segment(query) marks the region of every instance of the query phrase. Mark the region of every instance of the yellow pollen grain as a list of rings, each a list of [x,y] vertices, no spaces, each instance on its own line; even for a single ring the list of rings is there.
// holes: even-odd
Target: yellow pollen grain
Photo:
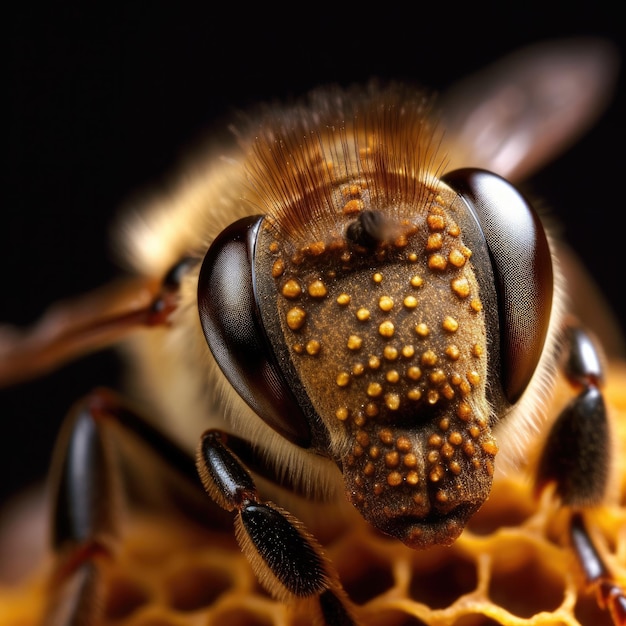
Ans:
[[[385,466],[389,468],[394,468],[398,466],[400,462],[400,454],[396,451],[391,451],[386,453],[384,457]]]
[[[484,465],[487,472],[490,476],[493,476],[495,469],[493,463],[492,463],[488,460],[487,460]]]
[[[418,259],[418,255],[414,252],[410,252],[412,253],[409,253],[407,258],[409,262],[415,263]]]
[[[379,408],[377,404],[370,402],[366,404],[365,409],[365,413],[368,417],[372,418],[377,416],[379,412]]]
[[[362,338],[357,335],[352,335],[348,338],[347,345],[348,349],[353,350],[359,350],[362,346],[362,342],[363,342]]]
[[[336,380],[336,384],[341,387],[343,387],[347,386],[350,382],[351,377],[349,373],[344,371],[338,374]]]
[[[384,399],[386,405],[388,409],[394,411],[399,409],[401,404],[400,397],[397,393],[387,393]]]
[[[463,442],[463,438],[460,432],[456,431],[452,431],[448,436],[448,440],[451,444],[455,446],[459,446]]]
[[[376,370],[380,368],[381,363],[380,359],[376,356],[370,356],[368,360],[368,367],[373,370]]]
[[[370,458],[375,460],[379,458],[381,453],[380,448],[377,446],[371,446],[368,451],[368,455]]]
[[[394,384],[399,382],[400,378],[400,373],[396,370],[392,369],[387,372],[385,376],[387,382]]]
[[[363,201],[359,199],[352,199],[347,202],[343,207],[342,211],[344,215],[352,215],[358,213],[363,209],[364,205]]]
[[[436,354],[431,350],[427,350],[422,353],[421,357],[421,361],[422,365],[431,367],[437,364],[438,358]]]
[[[415,331],[417,335],[423,338],[427,337],[429,335],[430,331],[428,327],[425,323],[420,323],[415,326]]]
[[[310,340],[306,345],[306,351],[309,355],[314,356],[320,353],[321,345],[318,340]]]
[[[459,373],[453,372],[450,378],[451,383],[456,386],[459,386],[463,381],[463,380]]]
[[[324,298],[327,294],[327,288],[321,280],[315,280],[309,284],[308,288],[308,292],[311,297],[316,298]]]
[[[306,317],[306,313],[303,308],[298,307],[294,307],[288,311],[286,315],[286,319],[288,327],[292,330],[299,330],[304,325]]]
[[[495,441],[491,439],[483,442],[481,446],[484,452],[492,456],[496,455],[498,451],[498,447]]]
[[[470,405],[466,402],[460,402],[456,410],[456,414],[459,419],[466,422],[470,420],[472,416],[472,410]]]
[[[341,188],[341,192],[344,197],[355,196],[361,196],[361,186],[357,184],[353,183]]]
[[[426,251],[436,251],[441,249],[443,245],[443,237],[441,233],[437,232],[429,235],[426,246]]]
[[[312,256],[318,256],[324,253],[326,247],[324,241],[318,241],[312,243],[306,247],[306,252]]]
[[[470,458],[474,456],[475,454],[475,448],[474,444],[470,441],[466,441],[462,448],[465,455]]]
[[[394,361],[398,359],[399,353],[398,349],[393,346],[385,346],[383,353],[384,358],[389,361]]]
[[[409,468],[416,467],[417,465],[417,456],[413,453],[409,453],[404,456],[403,460],[403,464],[404,466]]]
[[[440,460],[440,456],[438,451],[430,451],[427,456],[427,461],[436,468]]]
[[[445,443],[441,446],[440,451],[441,457],[447,460],[449,460],[454,454],[455,450],[453,446],[448,443]]]
[[[449,470],[453,473],[453,474],[458,476],[461,472],[461,465],[456,461],[451,461],[448,465]]]
[[[383,278],[383,274],[378,272],[373,274],[372,279],[375,283],[379,284],[382,282]]]
[[[467,373],[467,378],[470,383],[471,384],[475,386],[479,384],[481,379],[480,375],[477,371],[473,370],[472,370],[468,372]]]
[[[447,503],[449,499],[448,493],[447,492],[443,490],[439,490],[436,494],[436,500],[441,503]]]
[[[427,393],[427,402],[432,405],[436,404],[439,401],[440,397],[439,392],[435,390],[429,390]]]
[[[390,472],[387,477],[387,482],[391,487],[395,487],[401,485],[403,480],[401,473],[394,471],[395,472]]]
[[[411,366],[407,368],[406,375],[410,380],[412,380],[416,381],[420,379],[422,375],[422,372],[420,368],[416,366]]]
[[[268,246],[268,248],[271,253],[275,253],[278,252],[279,248],[278,242],[274,241]]]
[[[381,296],[379,299],[378,305],[381,310],[385,312],[389,311],[393,308],[394,304],[393,300],[391,297],[387,296]]]
[[[363,456],[364,452],[363,448],[359,445],[355,444],[352,449],[352,453],[355,457],[359,457]]]
[[[470,384],[466,381],[462,381],[459,386],[460,391],[463,396],[467,396],[471,394],[471,388]]]
[[[413,275],[415,276],[412,276],[409,282],[412,287],[417,288],[422,286],[424,282],[422,277],[418,275]]]
[[[410,451],[412,447],[411,442],[409,438],[405,436],[398,436],[396,443],[396,449],[401,452],[405,453]]]
[[[349,303],[350,305],[351,297],[349,294],[343,293],[338,296],[336,300],[339,305],[342,306],[347,306]]]
[[[415,353],[415,349],[413,345],[409,344],[407,344],[401,348],[401,354],[403,357],[408,359],[413,357]]]
[[[344,421],[348,419],[349,413],[347,407],[339,407],[336,412],[336,416],[340,421]]]
[[[409,471],[406,476],[406,480],[407,484],[414,486],[418,484],[419,484],[419,474],[415,471]]]
[[[450,332],[456,332],[459,326],[458,321],[454,318],[450,316],[446,316],[442,323],[442,327],[445,331]]]
[[[443,385],[442,385],[439,391],[446,399],[450,400],[454,397],[455,393],[451,386],[447,383]]]
[[[479,344],[474,344],[471,349],[471,352],[472,356],[479,358],[483,355],[484,351],[483,352],[483,347]]]
[[[466,277],[462,277],[451,280],[451,289],[458,297],[463,298],[467,298],[470,294],[470,284]]]
[[[445,218],[441,215],[437,215],[430,213],[427,218],[427,222],[428,228],[432,231],[442,231],[445,227]]]
[[[447,266],[447,262],[446,257],[439,253],[434,253],[429,256],[428,263],[428,267],[433,270],[441,271],[445,270]]]
[[[470,302],[470,309],[474,312],[478,313],[482,311],[482,304],[481,302],[477,297]]]
[[[451,344],[446,347],[445,352],[446,356],[453,361],[459,360],[460,356],[460,352],[459,348],[455,345]]]
[[[364,374],[365,370],[365,366],[362,362],[357,362],[352,366],[351,373],[356,376],[360,376]]]
[[[368,447],[370,444],[370,439],[368,433],[364,431],[358,431],[356,434],[356,441],[363,447]]]
[[[377,382],[373,382],[368,385],[367,390],[366,392],[369,397],[379,397],[382,393],[383,390],[381,385]]]
[[[403,306],[408,309],[413,309],[417,307],[418,305],[418,299],[413,296],[409,295],[404,298],[403,302]]]
[[[452,224],[448,230],[448,234],[454,237],[458,237],[459,236],[461,232],[459,226],[456,224]]]
[[[302,293],[302,289],[299,283],[293,279],[289,279],[283,286],[281,292],[283,296],[287,298],[292,299],[299,297]]]
[[[438,482],[444,477],[445,473],[444,467],[440,465],[436,465],[429,474],[429,478],[431,482]]]
[[[446,375],[444,371],[440,369],[437,369],[430,373],[429,379],[432,383],[437,385],[443,383],[446,379]]]
[[[357,310],[356,315],[357,319],[360,321],[367,321],[370,317],[370,311],[366,308],[362,307]]]
[[[416,401],[420,400],[422,396],[422,391],[418,388],[412,388],[407,391],[407,398],[412,401]]]
[[[441,435],[437,434],[432,434],[429,438],[427,443],[431,446],[437,447],[437,448],[441,446],[443,441]]]
[[[272,270],[272,274],[273,278],[277,278],[281,276],[283,273],[285,268],[284,263],[282,259],[278,259],[273,263]]]
[[[449,418],[445,417],[439,421],[439,427],[441,431],[446,432],[449,428]]]
[[[468,429],[468,431],[471,437],[475,439],[479,437],[480,435],[480,429],[475,425],[471,425]]]
[[[363,469],[363,471],[364,475],[369,476],[373,476],[375,472],[375,468],[374,464],[370,461],[368,461],[365,465]]]
[[[366,422],[367,421],[363,413],[360,410],[355,412],[353,416],[353,423],[358,427],[362,427]]]
[[[450,251],[448,255],[448,259],[451,264],[455,267],[459,268],[463,266],[466,262],[466,257],[459,249],[455,248]]]
[[[298,354],[303,354],[305,350],[304,346],[300,343],[297,343],[292,346],[293,351],[297,353]]]
[[[393,443],[394,439],[392,431],[386,428],[379,431],[378,436],[381,442],[386,445],[390,445]]]
[[[386,338],[390,338],[394,335],[395,329],[394,325],[391,321],[387,320],[379,325],[378,331],[381,336]]]

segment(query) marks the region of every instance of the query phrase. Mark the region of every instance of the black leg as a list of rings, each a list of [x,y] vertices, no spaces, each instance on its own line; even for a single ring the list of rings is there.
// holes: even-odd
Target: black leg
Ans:
[[[209,430],[203,435],[198,451],[197,463],[202,482],[209,496],[225,510],[236,512],[235,525],[237,538],[258,579],[274,597],[287,602],[302,602],[309,605],[313,599],[320,623],[330,626],[353,626],[357,623],[337,575],[324,555],[321,547],[315,539],[293,515],[270,502],[261,501],[253,479],[242,463],[229,448],[227,435],[215,430]]]
[[[152,483],[177,485],[170,491],[187,500],[187,511],[200,511],[199,501],[203,493],[192,456],[181,450],[122,403],[117,396],[106,390],[97,390],[79,403],[68,417],[56,447],[52,473],[52,542],[56,557],[51,583],[50,601],[45,611],[44,623],[59,626],[85,626],[97,623],[103,592],[100,571],[101,560],[114,558],[117,544],[120,539],[119,514],[125,505],[126,481],[128,474],[121,468],[134,466],[147,492]]]
[[[603,374],[600,356],[590,337],[580,327],[572,326],[566,330],[566,359],[564,365],[564,373],[577,395],[559,415],[550,432],[538,465],[537,484],[539,488],[549,483],[555,484],[555,492],[562,504],[575,510],[601,504],[605,496],[612,468],[610,423],[602,392]],[[572,547],[577,555],[587,583],[596,593],[600,605],[609,611],[616,626],[626,625],[626,591],[616,584],[589,536],[581,513],[575,511],[571,516],[570,535]]]

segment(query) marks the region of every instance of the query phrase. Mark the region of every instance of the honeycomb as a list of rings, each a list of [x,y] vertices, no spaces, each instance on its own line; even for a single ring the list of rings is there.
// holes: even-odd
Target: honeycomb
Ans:
[[[609,613],[600,609],[593,590],[586,588],[577,563],[567,543],[567,513],[557,508],[548,492],[535,499],[530,483],[517,476],[496,481],[492,495],[453,546],[414,552],[396,541],[379,535],[363,521],[335,537],[326,547],[354,604],[368,626],[529,625],[611,625]],[[211,533],[188,522],[153,516],[137,516],[128,522],[118,557],[100,562],[107,588],[103,596],[103,626],[309,626],[311,612],[276,602],[260,587],[231,535]],[[626,462],[621,452],[616,501],[588,512],[586,519],[594,540],[619,585],[626,589]],[[43,610],[51,561],[49,554],[19,585],[0,585],[0,623],[4,626],[35,626]],[[619,449],[626,452],[626,363],[617,362],[611,365],[605,392],[613,416]]]

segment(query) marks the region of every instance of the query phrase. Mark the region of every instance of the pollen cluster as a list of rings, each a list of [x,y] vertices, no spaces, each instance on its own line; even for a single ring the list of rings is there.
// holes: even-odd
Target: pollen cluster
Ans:
[[[366,626],[489,624],[507,626],[612,626],[608,613],[599,608],[593,590],[585,588],[580,568],[569,547],[566,530],[567,513],[558,510],[548,495],[534,499],[530,483],[519,476],[495,480],[491,497],[453,545],[418,552],[377,533],[358,516],[325,546],[353,603]],[[105,585],[102,626],[179,626],[231,624],[241,626],[312,626],[309,611],[298,606],[289,607],[266,596],[230,534],[216,534],[167,516],[130,518],[117,559],[100,563]],[[588,513],[587,520],[595,541],[617,584],[626,587],[626,364],[613,364],[608,373],[606,395],[620,449],[616,500]],[[15,626],[38,626],[48,589],[47,580],[51,559],[48,555],[20,586],[0,585],[0,623]]]
[[[398,515],[426,516],[432,508],[443,513],[462,503],[475,507],[488,495],[497,447],[491,434],[487,398],[487,328],[470,249],[449,202],[439,194],[414,209],[413,214],[393,207],[381,207],[371,219],[374,227],[358,221],[365,210],[372,210],[372,197],[363,181],[342,187],[343,195],[335,213],[345,218],[343,230],[329,233],[325,241],[304,240],[298,248],[291,247],[268,227],[263,242],[275,288],[277,311],[270,316],[279,320],[282,331],[276,345],[277,352],[285,351],[309,400],[331,434],[333,450],[344,468],[351,501],[368,517],[382,511],[391,519]],[[450,540],[460,532],[450,529]]]

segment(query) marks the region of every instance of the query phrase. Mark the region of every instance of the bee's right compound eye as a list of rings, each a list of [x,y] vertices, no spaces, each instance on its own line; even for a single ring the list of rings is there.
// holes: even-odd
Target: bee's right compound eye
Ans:
[[[541,356],[549,325],[553,294],[553,272],[551,256],[546,234],[537,215],[523,195],[506,180],[490,172],[467,168],[453,171],[442,177],[442,181],[456,192],[478,224],[487,245],[495,285],[499,332],[499,377],[506,401],[513,405],[525,390],[535,370]],[[492,291],[487,284],[482,291]]]
[[[204,259],[198,282],[198,305],[203,330],[210,348],[225,376],[248,405],[269,425],[289,440],[303,447],[308,447],[311,441],[311,434],[308,422],[271,348],[261,317],[256,293],[254,273],[254,253],[258,230],[263,219],[257,215],[239,220],[228,227],[216,237]]]

